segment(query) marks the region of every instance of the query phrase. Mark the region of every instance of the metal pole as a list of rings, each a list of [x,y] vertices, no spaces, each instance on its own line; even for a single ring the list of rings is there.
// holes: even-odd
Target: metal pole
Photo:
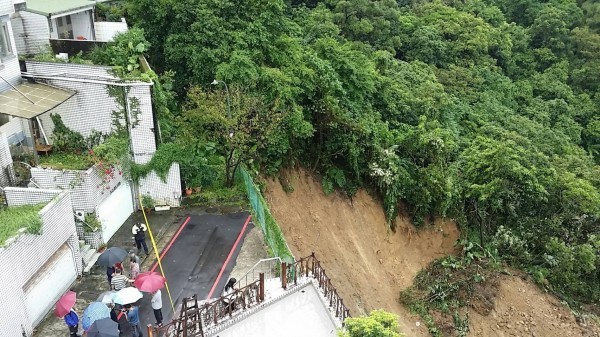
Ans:
[[[227,98],[226,96],[227,101],[227,105],[228,119],[231,119],[230,99],[230,94],[228,88],[228,87],[225,81],[220,81],[224,84],[226,91]]]

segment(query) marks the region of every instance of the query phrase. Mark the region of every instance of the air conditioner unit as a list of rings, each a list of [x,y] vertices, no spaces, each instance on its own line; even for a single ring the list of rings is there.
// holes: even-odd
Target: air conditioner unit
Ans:
[[[83,222],[85,219],[85,213],[82,211],[76,211],[74,212],[75,216],[75,217],[78,221]]]

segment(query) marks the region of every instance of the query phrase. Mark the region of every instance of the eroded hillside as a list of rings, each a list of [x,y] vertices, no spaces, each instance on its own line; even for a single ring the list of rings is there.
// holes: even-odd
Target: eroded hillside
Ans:
[[[409,336],[428,336],[425,325],[416,326],[419,318],[411,315],[398,301],[400,291],[411,285],[413,279],[417,272],[435,259],[453,253],[454,244],[459,235],[456,225],[451,222],[439,221],[427,229],[415,233],[406,217],[397,217],[397,232],[388,234],[383,210],[378,201],[363,190],[359,191],[352,201],[335,193],[325,197],[320,183],[302,171],[289,173],[289,182],[294,189],[294,193],[286,193],[277,179],[269,181],[266,196],[273,214],[281,226],[292,251],[296,256],[305,256],[314,251],[323,264],[353,314],[361,314],[377,308],[382,308],[399,314],[401,329]]]
[[[293,192],[286,192],[278,180],[268,180],[266,196],[272,212],[279,223],[295,256],[305,256],[314,251],[323,264],[353,315],[362,314],[374,309],[382,308],[400,315],[400,329],[408,336],[429,336],[427,329],[419,317],[411,315],[398,301],[400,291],[410,286],[417,273],[435,259],[454,253],[459,232],[455,223],[441,220],[423,230],[415,231],[406,215],[397,217],[397,233],[388,233],[383,210],[379,202],[362,189],[351,200],[336,193],[325,197],[320,182],[302,170],[286,173],[287,184],[294,188]],[[597,325],[589,321],[585,327],[578,323],[573,314],[554,297],[544,293],[535,285],[516,276],[503,276],[499,278],[498,287],[491,301],[491,309],[484,316],[473,309],[470,316],[470,336],[599,336]]]

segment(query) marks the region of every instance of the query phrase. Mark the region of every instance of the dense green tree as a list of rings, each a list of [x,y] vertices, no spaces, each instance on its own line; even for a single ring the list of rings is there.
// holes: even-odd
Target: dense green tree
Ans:
[[[600,300],[600,260],[598,256],[600,229],[600,117],[600,82],[597,75],[600,69],[600,6],[593,0],[399,0],[309,0],[241,1],[221,0],[128,0],[129,21],[143,28],[151,49],[146,54],[157,69],[173,71],[172,82],[182,105],[181,112],[165,114],[175,120],[170,133],[181,143],[216,143],[220,154],[229,160],[228,177],[241,162],[270,175],[285,166],[300,162],[322,177],[325,191],[339,189],[351,196],[359,187],[373,186],[381,195],[391,230],[400,205],[406,205],[418,225],[431,216],[453,216],[483,247],[500,253],[502,258],[531,272],[534,277],[554,290],[583,301]],[[233,119],[226,119],[226,101],[221,89],[207,87],[216,77],[233,87]],[[130,49],[129,43],[117,43],[118,48]],[[231,128],[241,130],[228,137]]]

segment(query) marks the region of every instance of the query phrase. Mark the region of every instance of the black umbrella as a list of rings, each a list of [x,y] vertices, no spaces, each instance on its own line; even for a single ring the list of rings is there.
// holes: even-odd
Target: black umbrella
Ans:
[[[122,262],[128,254],[127,251],[122,248],[118,247],[110,247],[103,252],[99,257],[96,264],[103,266],[113,266],[114,264]]]
[[[104,318],[94,322],[93,324],[87,332],[87,337],[119,337],[118,324],[109,318]]]

